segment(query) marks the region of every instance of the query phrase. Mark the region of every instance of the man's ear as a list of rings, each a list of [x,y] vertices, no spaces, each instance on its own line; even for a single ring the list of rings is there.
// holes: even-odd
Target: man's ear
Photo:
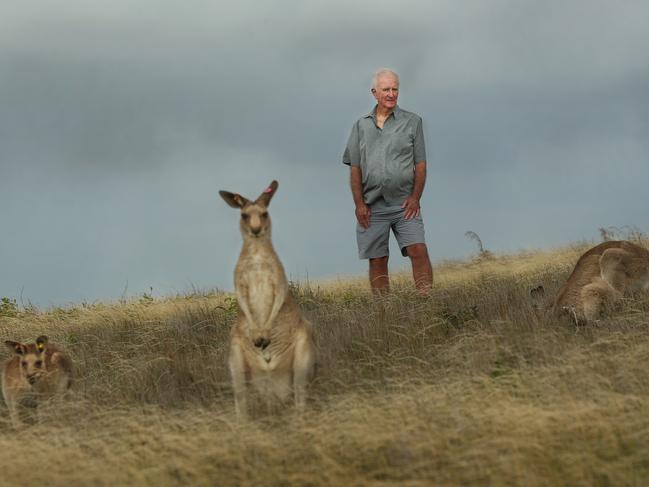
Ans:
[[[5,341],[5,345],[15,353],[19,355],[24,355],[26,351],[26,346],[18,342],[10,341],[6,340],[8,341]]]
[[[268,207],[269,204],[278,187],[278,183],[275,179],[270,184],[262,193],[257,199],[255,203]]]
[[[219,193],[229,206],[239,209],[246,205],[249,201],[244,197],[236,193],[233,193],[226,191],[221,190]]]
[[[48,337],[44,335],[40,336],[36,339],[37,350],[38,349],[40,353],[41,352],[45,349],[48,341]]]

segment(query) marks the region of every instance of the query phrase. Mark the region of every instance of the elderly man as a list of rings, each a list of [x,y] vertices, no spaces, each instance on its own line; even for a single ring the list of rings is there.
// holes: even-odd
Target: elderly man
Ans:
[[[420,208],[420,202],[426,178],[426,160],[422,124],[422,120],[418,115],[401,109],[397,104],[399,92],[399,76],[391,70],[381,69],[374,75],[371,91],[377,103],[370,113],[362,117],[353,125],[343,157],[343,163],[350,166],[352,195],[356,206],[358,252],[361,259],[369,259],[369,273],[370,285],[375,293],[389,292],[388,262],[390,228],[394,233],[403,256],[408,256],[411,260],[415,285],[418,291],[424,295],[429,294],[433,280],[433,273],[424,238],[424,229]]]

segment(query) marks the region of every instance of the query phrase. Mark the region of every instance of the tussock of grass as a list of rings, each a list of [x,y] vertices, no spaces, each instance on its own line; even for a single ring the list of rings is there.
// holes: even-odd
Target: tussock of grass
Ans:
[[[430,300],[414,294],[408,275],[396,276],[390,296],[373,299],[362,280],[292,286],[300,304],[315,325],[320,359],[307,413],[299,418],[290,409],[274,416],[261,412],[248,424],[235,423],[226,359],[228,333],[237,309],[230,295],[218,294],[97,305],[44,312],[23,312],[0,318],[0,334],[10,339],[31,340],[42,332],[68,349],[79,371],[70,398],[41,409],[39,422],[16,433],[9,426],[5,409],[0,409],[0,462],[3,466],[2,479],[20,478],[26,470],[47,475],[49,485],[472,485],[641,485],[649,475],[649,301],[646,293],[636,293],[616,315],[581,329],[535,311],[527,296],[530,288],[542,283],[550,293],[560,286],[584,247],[575,246],[567,249],[436,265],[436,286]]]

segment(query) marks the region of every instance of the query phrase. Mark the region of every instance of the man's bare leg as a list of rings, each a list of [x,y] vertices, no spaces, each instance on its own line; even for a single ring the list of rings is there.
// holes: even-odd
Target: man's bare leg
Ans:
[[[389,292],[388,258],[388,256],[377,258],[369,258],[369,277],[372,290],[375,294],[384,294]]]
[[[417,290],[420,295],[429,295],[432,288],[433,280],[433,271],[428,254],[426,245],[422,243],[406,246],[407,255],[410,257],[412,265],[414,282]]]

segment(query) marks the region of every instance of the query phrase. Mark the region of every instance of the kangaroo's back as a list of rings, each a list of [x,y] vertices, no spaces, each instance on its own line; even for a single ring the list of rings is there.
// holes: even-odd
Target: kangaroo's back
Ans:
[[[565,306],[571,306],[578,302],[582,288],[590,283],[597,277],[601,276],[600,259],[602,255],[606,250],[620,248],[628,242],[620,241],[608,241],[599,244],[593,247],[580,256],[572,272],[564,285],[560,290],[555,300],[554,305],[555,309],[559,309]]]
[[[631,288],[649,288],[649,250],[630,242],[623,241],[619,247],[606,249],[602,254],[600,258],[601,277],[615,289],[622,293]]]

